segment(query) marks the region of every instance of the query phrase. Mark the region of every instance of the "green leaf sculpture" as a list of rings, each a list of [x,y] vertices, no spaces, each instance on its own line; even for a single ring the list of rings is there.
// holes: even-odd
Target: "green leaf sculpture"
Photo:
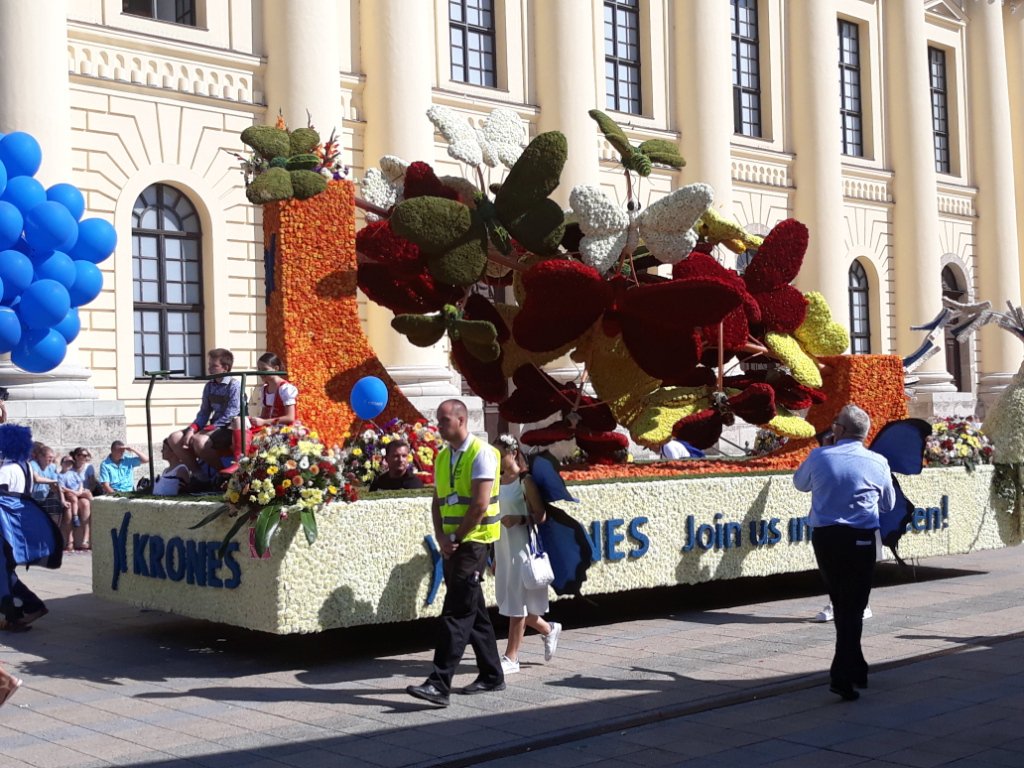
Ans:
[[[497,330],[491,322],[464,319],[462,310],[452,305],[445,305],[441,312],[424,315],[412,314],[397,315],[392,320],[391,324],[394,329],[408,338],[411,343],[417,346],[426,347],[435,344],[447,333],[453,344],[461,342],[470,354],[483,362],[492,362],[500,357],[501,349],[497,341]]]

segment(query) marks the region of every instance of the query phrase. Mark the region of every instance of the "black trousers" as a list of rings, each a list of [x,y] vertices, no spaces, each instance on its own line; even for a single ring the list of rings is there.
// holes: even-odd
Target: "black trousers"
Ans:
[[[840,525],[832,525],[813,529],[812,543],[818,565],[832,604],[836,635],[835,651],[830,671],[832,684],[844,687],[867,682],[868,666],[861,649],[864,610],[868,605],[876,556],[875,545],[875,531],[871,529],[858,529]]]
[[[3,539],[0,551],[0,577],[3,581],[0,585],[0,612],[7,621],[18,621],[26,614],[34,613],[44,608],[44,603],[18,577],[15,571],[15,563],[12,549],[6,540]]]
[[[488,683],[496,683],[504,680],[495,634],[486,606],[481,585],[488,553],[488,545],[475,542],[463,542],[444,563],[444,575],[446,590],[441,617],[441,632],[434,655],[433,670],[427,680],[445,694],[450,694],[452,679],[468,643],[474,650],[480,679]]]

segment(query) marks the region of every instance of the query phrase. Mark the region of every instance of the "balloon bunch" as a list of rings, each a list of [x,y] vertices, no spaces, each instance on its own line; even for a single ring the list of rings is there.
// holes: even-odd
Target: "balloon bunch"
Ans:
[[[116,232],[109,222],[96,218],[81,219],[86,201],[77,186],[62,182],[46,189],[34,177],[43,159],[39,143],[26,132],[0,133],[0,353],[10,353],[14,364],[28,372],[42,373],[57,367],[65,357],[67,346],[80,332],[78,308],[96,299],[102,288],[102,274],[97,265],[110,256],[116,246]]]

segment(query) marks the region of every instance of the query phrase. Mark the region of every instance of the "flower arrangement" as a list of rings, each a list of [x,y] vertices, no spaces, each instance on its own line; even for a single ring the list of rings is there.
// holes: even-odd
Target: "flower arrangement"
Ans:
[[[933,423],[933,431],[926,441],[925,458],[927,464],[935,466],[965,466],[969,472],[978,464],[991,464],[994,449],[987,436],[983,433],[980,422],[971,417],[947,417]]]
[[[418,477],[427,485],[433,484],[435,459],[444,444],[435,427],[421,419],[411,422],[405,422],[399,419],[392,419],[381,429],[370,423],[364,424],[361,431],[345,445],[341,452],[341,464],[344,475],[351,482],[360,485],[368,485],[378,475],[385,470],[385,456],[387,445],[396,440],[406,441],[410,449],[410,457]]]
[[[256,434],[246,456],[240,460],[238,469],[230,477],[224,497],[225,504],[194,527],[205,525],[225,513],[238,519],[225,537],[223,547],[246,523],[254,523],[256,551],[262,556],[279,524],[291,514],[298,514],[307,540],[312,545],[317,539],[316,513],[325,505],[335,501],[353,502],[358,496],[346,477],[341,457],[338,453],[325,447],[316,433],[297,423],[290,425],[266,427]]]
[[[789,438],[778,434],[771,430],[759,428],[756,433],[753,446],[748,451],[748,455],[753,456],[761,456],[777,450],[781,448],[788,442]]]

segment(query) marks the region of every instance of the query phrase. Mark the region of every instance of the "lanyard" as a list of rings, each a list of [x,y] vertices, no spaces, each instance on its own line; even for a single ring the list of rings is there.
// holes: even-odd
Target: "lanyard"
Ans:
[[[455,452],[453,451],[449,458],[450,469],[449,482],[449,493],[454,493],[455,491],[456,474],[460,464],[465,454],[465,451],[459,451],[457,461],[455,458]]]

